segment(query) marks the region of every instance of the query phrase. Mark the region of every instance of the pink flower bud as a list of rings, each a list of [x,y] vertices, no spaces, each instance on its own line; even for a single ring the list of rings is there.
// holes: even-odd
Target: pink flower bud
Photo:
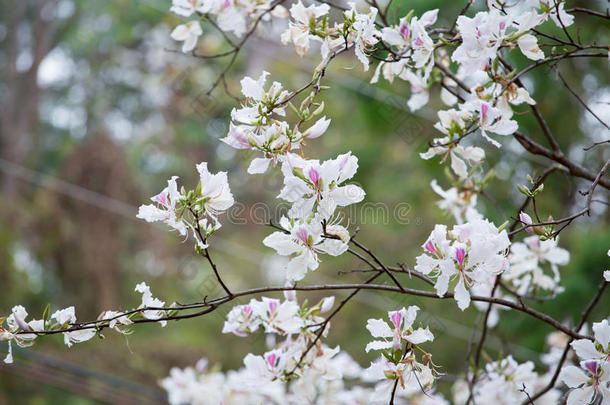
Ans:
[[[528,234],[532,235],[535,233],[533,229],[527,225],[532,225],[532,221],[531,217],[527,214],[521,211],[519,215],[519,219],[524,225],[528,226],[524,229]]]

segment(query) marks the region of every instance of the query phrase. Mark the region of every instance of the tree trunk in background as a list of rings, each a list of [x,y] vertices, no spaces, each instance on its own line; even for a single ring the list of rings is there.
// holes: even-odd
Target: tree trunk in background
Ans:
[[[3,0],[4,10],[11,10],[7,19],[7,33],[3,43],[6,50],[5,61],[0,73],[4,87],[0,103],[0,158],[19,164],[23,164],[37,135],[36,129],[39,119],[38,112],[40,91],[37,81],[39,65],[55,44],[56,21],[52,18],[42,18],[42,7],[53,7],[55,1],[46,1],[38,0],[31,2],[20,0]],[[5,198],[15,200],[19,192],[19,180],[13,176],[3,173],[1,177],[1,191]],[[18,60],[29,50],[32,65],[22,67],[23,70],[18,70]]]

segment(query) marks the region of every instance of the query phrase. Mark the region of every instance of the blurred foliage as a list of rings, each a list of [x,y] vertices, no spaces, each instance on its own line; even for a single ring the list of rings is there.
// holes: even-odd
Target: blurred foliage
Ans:
[[[263,222],[279,217],[277,194],[283,181],[277,171],[257,176],[245,176],[251,155],[233,151],[217,139],[225,135],[234,101],[219,89],[209,97],[205,93],[227,60],[203,60],[171,51],[179,47],[168,38],[171,27],[179,20],[168,13],[168,2],[162,0],[95,2],[78,0],[34,1],[6,0],[0,8],[0,48],[1,158],[19,166],[1,165],[2,201],[0,236],[0,313],[8,313],[14,304],[23,304],[37,317],[49,301],[54,309],[75,304],[79,319],[95,318],[102,309],[136,307],[139,297],[132,289],[142,279],[151,285],[153,293],[165,301],[189,302],[220,294],[207,265],[194,254],[190,241],[135,219],[135,207],[163,188],[167,178],[176,173],[185,184],[196,180],[195,163],[208,160],[213,171],[227,170],[235,197],[246,208],[234,214],[211,243],[219,267],[235,290],[280,281],[273,271],[277,266],[270,251],[259,242],[271,231]],[[408,85],[401,82],[373,85],[350,56],[332,63],[327,80],[332,89],[322,94],[332,124],[327,134],[309,144],[306,153],[324,160],[350,149],[360,159],[356,180],[367,191],[367,205],[345,213],[351,225],[360,227],[359,239],[373,249],[387,263],[414,264],[414,258],[436,222],[452,223],[434,205],[437,198],[428,185],[436,177],[445,189],[450,185],[438,160],[424,161],[417,156],[437,134],[433,128],[438,99],[415,115],[407,111]],[[19,350],[15,361],[30,364],[31,368],[0,367],[0,404],[93,404],[99,401],[132,404],[149,389],[174,366],[193,365],[202,355],[226,368],[238,368],[245,352],[265,350],[265,339],[219,335],[228,306],[205,317],[170,324],[165,329],[153,324],[139,327],[126,339],[109,331],[104,342],[90,342],[66,349],[59,337],[40,339],[32,350],[89,370],[140,384],[118,401],[94,396],[95,386],[105,387],[103,377],[81,375],[75,385],[52,381],[53,370]],[[464,369],[465,350],[476,311],[460,312],[453,303],[363,292],[334,323],[328,341],[349,351],[363,365],[374,358],[362,351],[369,337],[364,327],[366,319],[406,305],[419,304],[437,338],[434,344],[435,361],[455,373]],[[571,264],[562,269],[565,293],[537,307],[562,320],[574,321],[594,292],[602,270],[609,267],[605,253],[610,245],[609,218],[605,206],[597,204],[591,218],[581,218],[561,235],[561,246],[572,252]],[[581,148],[607,136],[547,68],[541,68],[527,74],[526,83],[563,148],[574,159],[595,170],[608,155],[608,148],[599,147],[585,154]],[[261,37],[254,40],[230,72],[229,90],[238,95],[240,77],[267,69],[290,90],[307,82],[318,58],[300,60],[290,49],[279,49]],[[503,138],[500,151],[484,144],[497,177],[487,191],[511,218],[523,199],[513,184],[526,182],[526,175],[540,173],[550,162],[526,155],[512,139]],[[492,357],[501,351],[515,350],[518,359],[528,359],[543,351],[547,326],[515,311],[503,314],[499,328],[491,334],[487,351]],[[574,89],[592,102],[608,102],[607,60],[573,59],[557,65]],[[578,190],[588,187],[587,183],[553,173],[539,202],[539,212],[559,218],[583,202]],[[337,271],[360,268],[358,262],[346,255],[339,258],[326,258],[317,272],[309,275],[305,282],[358,281],[362,274],[338,275]],[[397,15],[413,7],[417,13],[440,6],[440,24],[448,25],[462,6],[456,2],[418,0],[394,3]],[[591,16],[577,15],[581,40],[608,43],[607,25]],[[221,38],[209,28],[200,44],[200,52],[210,54],[224,50]],[[542,143],[542,137],[531,113],[517,115],[523,131]],[[504,222],[493,204],[481,198],[480,209],[497,224]],[[591,320],[607,314],[610,302],[606,296]],[[527,61],[510,54],[510,62],[522,67]],[[416,280],[408,280],[409,286],[422,287]],[[322,297],[311,293],[310,300]]]

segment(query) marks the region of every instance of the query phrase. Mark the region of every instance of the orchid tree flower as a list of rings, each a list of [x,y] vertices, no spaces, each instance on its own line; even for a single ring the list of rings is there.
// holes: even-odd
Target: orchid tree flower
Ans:
[[[597,360],[589,360],[580,362],[580,368],[575,366],[567,366],[562,369],[559,377],[570,389],[567,399],[567,405],[585,405],[593,403],[601,396],[601,404],[604,405],[610,403],[610,389],[607,387],[610,382],[610,363]]]
[[[192,51],[197,46],[198,37],[202,35],[203,32],[200,23],[197,21],[192,21],[178,26],[172,31],[171,36],[172,39],[183,42],[182,48],[182,52],[186,53]]]
[[[286,266],[286,277],[287,281],[297,281],[303,279],[308,270],[313,271],[317,269],[319,261],[318,253],[323,253],[335,256],[343,254],[348,248],[347,243],[339,239],[334,239],[323,236],[323,229],[321,223],[321,218],[317,216],[309,220],[296,220],[283,217],[280,221],[280,225],[286,232],[279,231],[275,232],[268,236],[263,240],[263,244],[271,248],[275,249],[278,254],[284,256],[290,256],[290,260]]]
[[[411,306],[407,309],[403,308],[397,311],[391,311],[387,313],[393,327],[389,326],[386,322],[380,319],[368,319],[366,327],[374,338],[381,338],[384,340],[376,340],[367,344],[365,351],[389,349],[391,348],[400,349],[405,341],[411,344],[415,345],[434,340],[433,334],[426,328],[413,329],[413,324],[415,320],[419,307],[415,306]]]
[[[477,194],[469,190],[458,190],[455,186],[445,191],[440,187],[435,179],[430,182],[431,188],[443,199],[436,203],[440,209],[452,215],[458,225],[466,222],[484,219],[482,215],[476,208],[477,202]]]
[[[558,239],[549,239],[542,241],[539,236],[533,235],[524,239],[523,242],[516,242],[512,244],[510,253],[508,257],[510,264],[510,269],[505,273],[504,280],[516,287],[520,294],[525,294],[532,288],[538,288],[557,293],[563,290],[559,285],[561,279],[558,267],[568,264],[570,257],[570,253],[566,250],[558,247]],[[543,265],[548,265],[551,270],[552,276],[545,274]],[[524,213],[523,219],[531,224],[531,218],[526,218]]]
[[[366,193],[357,185],[342,185],[354,176],[358,167],[358,159],[349,152],[331,160],[327,160],[321,164],[316,160],[306,160],[294,155],[284,162],[282,169],[284,176],[284,186],[278,197],[293,203],[288,215],[292,218],[304,218],[314,212],[314,207],[317,207],[317,211],[324,219],[329,220],[338,206],[347,206],[362,201]]]
[[[150,288],[145,282],[141,282],[135,286],[135,291],[142,294],[142,300],[141,304],[138,308],[149,308],[147,307],[160,308],[165,307],[165,302],[160,300],[152,295]],[[156,320],[162,318],[166,316],[166,311],[162,310],[155,309],[153,310],[144,310],[140,311],[142,316],[147,319]],[[167,322],[166,320],[159,321],[162,327],[166,326]]]
[[[177,207],[178,202],[182,196],[178,191],[177,184],[178,176],[173,176],[168,182],[168,186],[159,193],[150,199],[156,204],[144,205],[140,206],[137,218],[143,219],[149,222],[155,222],[160,221],[165,222],[171,228],[178,231],[183,237],[187,232],[187,227],[183,221],[178,218]]]
[[[317,5],[311,5],[306,8],[300,0],[293,4],[290,9],[290,15],[292,19],[287,30],[281,36],[281,40],[284,45],[292,42],[298,55],[302,57],[306,54],[310,46],[310,40],[322,41],[321,37],[317,35],[313,35],[312,32],[317,30],[320,23],[316,19],[326,16],[331,8],[326,4]],[[324,29],[323,24],[319,29]]]
[[[454,297],[460,309],[465,310],[470,304],[470,296],[468,289],[480,284],[488,284],[491,278],[505,271],[508,267],[508,261],[505,256],[505,251],[511,245],[505,230],[500,231],[491,223],[486,220],[476,220],[460,225],[455,225],[449,235],[451,239],[447,239],[446,232],[447,228],[443,225],[437,225],[423,247],[426,252],[418,257],[415,269],[425,274],[430,274],[436,278],[435,288],[439,296],[443,296],[448,290],[450,281],[457,278],[457,283],[454,289]]]
[[[84,329],[63,333],[64,338],[64,342],[69,348],[75,343],[79,343],[92,339],[96,334],[96,329],[92,327],[88,329]],[[57,311],[51,315],[51,319],[56,320],[59,325],[67,325],[76,323],[75,308],[72,306],[61,310]]]
[[[287,300],[281,303],[280,300],[263,297],[261,301],[251,301],[251,307],[255,314],[260,320],[264,328],[266,333],[279,333],[283,335],[288,334],[298,333],[304,325],[303,319],[298,316],[299,306],[296,302]]]

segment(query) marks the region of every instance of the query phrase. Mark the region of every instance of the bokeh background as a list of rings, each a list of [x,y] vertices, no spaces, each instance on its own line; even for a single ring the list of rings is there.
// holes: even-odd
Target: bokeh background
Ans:
[[[176,52],[180,47],[168,37],[179,18],[169,13],[169,1],[2,0],[0,14],[0,313],[7,314],[13,305],[22,304],[37,318],[48,303],[55,309],[75,304],[79,319],[94,319],[103,310],[139,306],[135,283],[147,281],[154,295],[168,302],[190,302],[221,294],[206,264],[194,252],[191,241],[135,218],[137,206],[162,189],[169,175],[178,175],[186,186],[196,181],[195,163],[208,160],[212,171],[226,170],[238,205],[223,221],[223,227],[210,245],[221,271],[233,289],[283,283],[277,257],[260,242],[272,230],[264,224],[286,210],[276,198],[283,180],[277,170],[256,176],[245,175],[251,155],[236,152],[217,140],[227,132],[230,109],[237,103],[220,89],[209,96],[205,94],[228,59],[204,60]],[[429,106],[412,115],[406,106],[409,92],[407,83],[368,85],[370,78],[351,55],[332,62],[327,78],[332,90],[325,92],[326,114],[333,119],[328,133],[308,145],[308,155],[326,159],[351,149],[361,164],[355,180],[367,191],[366,202],[345,214],[352,227],[360,227],[359,238],[389,264],[413,262],[434,223],[452,223],[434,204],[438,199],[428,184],[436,177],[445,189],[450,185],[438,160],[422,161],[418,155],[437,134],[432,127],[440,102],[434,94]],[[227,308],[204,317],[173,323],[164,328],[154,324],[138,326],[130,337],[107,332],[104,341],[92,341],[67,349],[59,337],[40,338],[32,349],[17,349],[13,366],[0,365],[0,404],[102,404],[166,403],[158,382],[174,366],[194,365],[202,356],[226,369],[238,368],[245,353],[265,351],[265,339],[246,339],[219,334]],[[406,305],[419,305],[436,337],[432,351],[449,374],[440,391],[448,392],[451,375],[462,372],[471,326],[477,311],[460,312],[455,303],[362,292],[334,323],[327,343],[342,345],[364,366],[374,358],[363,351],[369,337],[364,327],[366,319]],[[603,270],[609,268],[610,224],[607,205],[596,203],[591,217],[580,218],[561,236],[560,245],[572,253],[570,264],[561,269],[566,291],[551,302],[534,305],[561,320],[574,321],[594,291]],[[584,153],[583,147],[609,137],[608,131],[593,119],[562,85],[552,69],[542,68],[528,74],[524,80],[567,155],[596,172],[610,153],[606,145]],[[319,57],[301,59],[290,49],[276,46],[283,25],[275,24],[250,42],[228,76],[229,91],[237,96],[241,77],[267,70],[289,90],[307,83]],[[511,218],[523,200],[515,186],[549,166],[549,161],[526,154],[514,140],[502,137],[503,149],[496,150],[478,138],[488,152],[488,165],[497,175],[487,191]],[[549,327],[519,313],[503,313],[499,327],[491,333],[486,349],[491,357],[510,352],[519,360],[539,361]],[[558,68],[569,83],[606,122],[610,122],[610,87],[607,61],[580,58],[561,62]],[[589,184],[555,172],[546,182],[538,210],[557,219],[581,207],[584,199],[578,192]],[[362,268],[355,258],[347,256],[325,259],[316,273],[309,274],[304,282],[347,282],[361,280],[362,274],[340,275],[338,271]],[[411,0],[401,2],[397,14],[440,7],[440,24],[448,25],[462,6],[461,2]],[[578,14],[579,35],[584,42],[608,43],[608,27],[602,19]],[[226,50],[221,37],[208,26],[200,41],[199,52],[209,54]],[[544,142],[531,114],[523,107],[517,116],[523,132]],[[498,225],[504,221],[492,202],[481,198],[478,208]],[[569,7],[580,5],[603,10],[605,1],[569,1]],[[606,296],[591,320],[607,315],[610,301]],[[510,60],[521,67],[528,61],[511,53]],[[596,198],[607,202],[608,191],[598,188]],[[321,295],[300,293],[300,298],[318,299]],[[423,287],[417,280],[408,280],[408,286]],[[552,23],[543,26],[547,32],[556,31]],[[0,345],[2,358],[7,345]]]

